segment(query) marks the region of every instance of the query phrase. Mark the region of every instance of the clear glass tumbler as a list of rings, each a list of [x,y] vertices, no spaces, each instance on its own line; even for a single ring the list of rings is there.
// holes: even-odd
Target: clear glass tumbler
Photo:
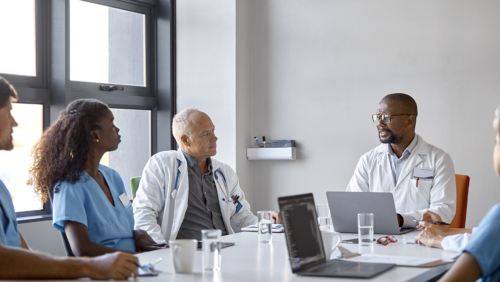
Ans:
[[[331,219],[330,210],[328,204],[317,204],[316,206],[318,223],[320,230],[333,230],[332,226],[333,227]]]
[[[272,224],[273,222],[272,211],[258,211],[258,239],[259,243],[270,243],[272,240]]]
[[[363,246],[372,246],[373,244],[374,221],[374,217],[373,213],[358,213],[358,240],[360,245]]]
[[[202,260],[203,270],[216,271],[220,270],[221,266],[221,230],[217,229],[210,229],[206,230],[202,230],[202,237],[201,235],[202,243]]]

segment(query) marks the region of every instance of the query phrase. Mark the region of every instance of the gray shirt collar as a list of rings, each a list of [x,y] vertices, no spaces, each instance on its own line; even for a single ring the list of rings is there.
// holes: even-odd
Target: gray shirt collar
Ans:
[[[185,152],[183,151],[182,151],[188,163],[189,167],[193,168],[194,166],[198,164],[196,160],[191,156]],[[207,158],[207,164],[209,172],[212,171],[212,167],[211,158]]]
[[[417,144],[417,134],[415,134],[413,139],[412,141],[405,150],[402,155],[402,157],[407,155],[411,154],[411,153],[415,148]],[[396,153],[394,153],[390,144],[387,144],[387,151],[389,155],[393,155]]]

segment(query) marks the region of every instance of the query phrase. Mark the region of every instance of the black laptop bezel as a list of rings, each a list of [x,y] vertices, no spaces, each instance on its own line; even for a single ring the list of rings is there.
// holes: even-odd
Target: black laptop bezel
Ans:
[[[326,255],[324,251],[324,247],[323,243],[322,238],[319,238],[320,246],[320,250],[322,258],[318,259],[318,260],[302,266],[298,269],[294,269],[293,264],[293,260],[291,247],[288,241],[289,236],[288,232],[287,223],[284,219],[282,223],[284,227],[284,231],[287,242],[287,247],[290,261],[290,265],[293,273],[299,273],[308,269],[323,265],[327,262]],[[279,197],[278,202],[280,209],[280,215],[282,211],[282,202],[287,201],[293,201],[300,200],[306,197],[311,197],[314,207],[316,207],[313,194],[309,193],[305,194],[283,197]],[[317,224],[315,224],[314,227],[318,233],[321,237],[321,233]],[[313,209],[314,218],[317,218],[316,208]]]

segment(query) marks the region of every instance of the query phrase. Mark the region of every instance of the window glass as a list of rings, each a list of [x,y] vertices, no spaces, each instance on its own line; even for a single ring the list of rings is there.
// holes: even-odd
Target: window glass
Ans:
[[[114,123],[120,130],[121,142],[117,150],[112,152],[106,153],[101,160],[101,164],[111,167],[119,173],[124,183],[128,195],[131,200],[130,182],[130,178],[142,175],[142,172],[151,155],[151,112],[148,110],[112,109],[111,110],[115,118]]]
[[[137,13],[78,0],[71,0],[70,5],[70,80],[77,81],[117,84],[137,86],[146,86],[145,40],[145,15]]]
[[[43,130],[43,105],[12,103],[12,114],[19,126],[13,129],[13,137],[14,149],[10,151],[0,151],[0,178],[9,190],[11,194],[16,212],[30,211],[43,209],[43,204],[36,196],[31,185],[30,187],[25,183],[28,179],[28,169],[30,162],[30,155],[32,147],[41,137]]]
[[[0,0],[0,23],[2,40],[0,46],[0,73],[29,76],[36,76],[36,52],[35,19],[35,4],[34,0]]]

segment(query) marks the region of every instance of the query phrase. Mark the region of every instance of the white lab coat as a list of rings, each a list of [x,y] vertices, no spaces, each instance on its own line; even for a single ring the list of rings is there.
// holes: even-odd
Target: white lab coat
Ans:
[[[176,238],[184,218],[188,206],[189,182],[187,161],[181,149],[174,151],[166,151],[158,153],[151,157],[146,165],[133,203],[135,223],[135,229],[145,230],[158,243],[163,243]],[[244,194],[239,185],[238,177],[232,168],[226,164],[212,158],[212,170],[217,189],[222,216],[229,235],[240,231],[242,227],[257,223],[257,218],[250,210],[250,205],[246,200]],[[234,203],[232,199],[235,195],[239,196],[240,209],[236,213],[238,202]],[[179,171],[177,192],[174,192],[178,171]],[[173,215],[168,216],[170,210],[174,210]],[[170,203],[175,203],[174,207],[170,208]]]
[[[442,150],[426,142],[417,134],[417,143],[406,162],[395,186],[391,165],[388,155],[388,144],[382,144],[367,153],[360,158],[354,174],[347,187],[347,191],[362,192],[391,192],[394,196],[396,212],[400,214],[408,214],[421,221],[424,212],[429,210],[441,216],[442,220],[449,223],[453,220],[456,210],[456,182],[453,162],[448,154]],[[419,179],[418,188],[412,172],[417,167],[434,169],[434,179],[429,180]]]

